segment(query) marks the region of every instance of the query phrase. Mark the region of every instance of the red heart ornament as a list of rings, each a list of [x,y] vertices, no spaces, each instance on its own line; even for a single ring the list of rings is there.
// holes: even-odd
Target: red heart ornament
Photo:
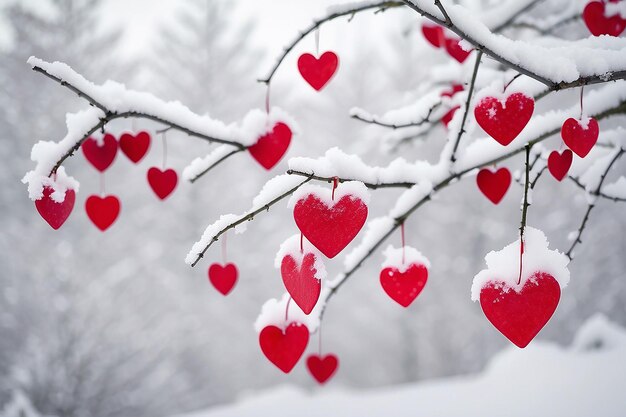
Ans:
[[[507,191],[511,183],[511,175],[509,170],[503,167],[494,172],[489,169],[481,169],[477,176],[477,185],[480,190],[492,203],[497,205],[503,198]]]
[[[75,194],[74,190],[69,189],[66,191],[64,201],[59,203],[53,200],[50,196],[54,191],[52,187],[45,186],[43,190],[43,197],[35,201],[36,208],[41,217],[55,230],[59,229],[64,223],[72,212],[75,201]]]
[[[337,55],[331,51],[327,51],[322,54],[319,59],[309,53],[305,53],[300,56],[298,60],[298,68],[301,75],[308,84],[312,86],[315,90],[320,91],[330,80],[336,72],[339,63]]]
[[[551,317],[556,309],[560,298],[560,286],[552,275],[542,272],[536,272],[526,282],[519,293],[510,288],[505,288],[501,282],[490,282],[480,291],[480,303],[483,311],[488,320],[506,337],[517,346],[521,348],[526,347],[545,325]]]
[[[253,158],[266,169],[269,170],[277,164],[286,152],[291,141],[292,135],[291,129],[284,123],[278,121],[273,128],[272,131],[260,137],[256,143],[248,148],[248,150]]]
[[[236,265],[232,263],[229,263],[223,266],[218,263],[213,263],[208,270],[208,276],[211,283],[221,294],[225,296],[231,292],[237,282],[238,272]]]
[[[547,165],[549,171],[554,178],[558,181],[562,181],[565,177],[571,166],[573,159],[573,155],[571,150],[566,149],[561,153],[555,150],[551,152],[549,156]]]
[[[88,216],[92,223],[98,227],[101,231],[105,231],[107,229],[114,223],[118,216],[120,211],[120,201],[116,196],[110,195],[105,197],[101,197],[97,195],[91,195],[86,201],[85,207]]]
[[[583,158],[589,153],[597,141],[599,134],[599,126],[597,121],[593,118],[589,118],[588,122],[586,127],[581,124],[579,119],[569,118],[562,124],[561,135],[564,142],[570,149],[580,157]]]
[[[449,55],[453,58],[460,63],[464,62],[472,51],[465,51],[460,45],[461,39],[453,38],[447,38],[445,41],[445,48]]]
[[[441,121],[444,125],[447,128],[449,124],[457,110],[461,107],[460,106],[456,106],[448,111],[441,119]]]
[[[147,153],[150,146],[151,140],[150,134],[144,130],[134,135],[131,133],[125,133],[121,135],[119,142],[119,146],[122,152],[134,163],[138,163]]]
[[[534,100],[522,93],[514,93],[506,98],[504,105],[498,98],[492,97],[484,97],[478,104],[474,110],[475,117],[477,122],[485,132],[495,139],[501,145],[506,146],[514,140],[524,128],[532,116],[534,109]]]
[[[380,282],[387,295],[403,307],[408,307],[416,298],[421,292],[426,284],[428,276],[428,270],[424,265],[418,264],[412,264],[402,273],[397,267],[388,267],[383,269],[380,274]]]
[[[150,186],[156,195],[162,200],[168,197],[174,190],[177,184],[177,173],[172,169],[167,169],[163,171],[156,167],[152,167],[148,170],[147,177]]]
[[[435,47],[438,48],[444,46],[445,41],[444,28],[438,25],[422,25],[422,32],[426,40]]]
[[[314,354],[307,357],[307,367],[310,373],[319,384],[323,384],[333,376],[338,367],[338,359],[334,354],[329,354],[323,357]]]
[[[626,19],[623,19],[620,14],[617,14],[609,17],[605,16],[605,3],[601,1],[591,1],[585,7],[582,14],[584,22],[591,33],[595,36],[608,35],[617,37],[623,32],[626,27]]]
[[[317,302],[321,291],[321,281],[315,277],[317,271],[315,268],[316,256],[312,253],[306,253],[303,258],[300,266],[291,255],[287,255],[282,259],[281,266],[281,274],[284,285],[294,301],[306,315],[310,314]]]
[[[315,195],[311,194],[299,200],[294,207],[294,217],[296,224],[301,232],[309,241],[328,258],[333,258],[345,248],[356,236],[366,221],[368,213],[368,209],[365,203],[359,198],[350,195],[346,195],[329,207]]]
[[[278,327],[271,325],[264,327],[259,336],[259,341],[261,349],[267,359],[285,373],[289,373],[296,364],[304,352],[308,344],[309,334],[307,327],[298,323],[291,323],[284,332]]]
[[[98,171],[103,172],[113,163],[118,149],[118,143],[114,136],[108,133],[104,135],[101,146],[96,139],[90,137],[85,140],[81,146],[84,156]]]

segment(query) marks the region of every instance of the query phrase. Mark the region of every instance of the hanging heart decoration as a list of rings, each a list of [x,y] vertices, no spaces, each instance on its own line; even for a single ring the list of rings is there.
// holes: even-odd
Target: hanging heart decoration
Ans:
[[[287,255],[282,259],[281,266],[281,274],[284,285],[294,301],[306,315],[310,314],[318,301],[321,290],[321,281],[316,276],[317,272],[316,265],[319,261],[314,253],[306,253],[299,264],[292,255]]]
[[[62,202],[58,202],[51,198],[51,194],[55,191],[51,187],[45,186],[43,190],[43,196],[34,202],[37,210],[40,215],[53,229],[58,230],[65,222],[67,220],[73,209],[75,201],[75,192],[71,189],[66,189],[65,196]]]
[[[336,372],[338,368],[338,359],[336,355],[332,354],[328,354],[323,357],[319,355],[313,354],[308,357],[306,362],[308,370],[313,377],[319,384],[323,384],[329,380]]]
[[[292,131],[285,123],[279,122],[274,125],[272,132],[269,132],[260,137],[256,143],[248,148],[251,155],[260,165],[269,170],[275,166],[281,159],[288,149],[292,136]]]
[[[566,176],[572,164],[573,160],[573,155],[571,149],[566,149],[560,153],[555,150],[551,152],[548,158],[547,166],[549,171],[554,178],[558,181],[562,181]]]
[[[623,32],[626,27],[626,20],[618,13],[611,16],[606,16],[606,4],[602,1],[591,1],[584,8],[582,16],[585,23],[590,32],[595,36],[607,35],[617,37]]]
[[[450,56],[454,58],[457,62],[462,63],[465,61],[472,51],[468,51],[464,50],[461,46],[461,39],[455,38],[447,38],[444,45],[447,52]]]
[[[338,56],[333,51],[326,51],[318,58],[309,53],[305,53],[300,56],[297,63],[300,74],[307,83],[317,91],[319,91],[325,87],[335,74],[337,70],[339,62]]]
[[[309,338],[309,332],[306,326],[295,322],[288,325],[285,331],[273,325],[270,325],[263,328],[259,335],[259,341],[261,349],[268,360],[285,373],[289,373],[294,367],[304,352],[307,346]]]
[[[507,168],[503,167],[494,172],[486,168],[480,170],[476,178],[478,188],[492,203],[497,205],[504,197],[511,183],[512,177],[510,172]]]
[[[396,267],[388,267],[383,269],[380,274],[380,282],[385,293],[392,299],[402,306],[407,307],[413,302],[423,289],[427,281],[428,275],[428,269],[423,265],[415,264],[411,264],[404,271],[400,270]]]
[[[103,136],[101,143],[100,143],[94,138],[90,137],[85,140],[81,146],[84,156],[98,171],[103,172],[113,163],[118,149],[118,143],[114,136],[108,133]]]
[[[148,183],[159,199],[163,200],[168,197],[174,190],[177,184],[177,173],[172,169],[167,169],[163,171],[156,167],[151,167],[148,171],[147,175]]]
[[[432,45],[437,48],[444,46],[445,40],[444,29],[439,25],[433,25],[423,24],[421,28],[424,38]]]
[[[213,263],[208,270],[208,276],[211,283],[221,294],[225,296],[229,294],[235,286],[238,276],[238,271],[236,265],[232,263],[228,263],[224,265],[217,263]]]
[[[599,126],[597,120],[593,118],[586,119],[586,123],[584,123],[580,120],[572,118],[568,118],[562,125],[561,134],[563,141],[570,149],[580,157],[583,158],[588,154],[597,142],[599,135]]]
[[[110,195],[103,197],[97,195],[93,195],[87,198],[85,206],[86,212],[92,223],[102,231],[106,230],[114,223],[118,216],[120,211],[120,201],[116,196]]]
[[[151,141],[151,138],[149,133],[145,131],[141,131],[135,135],[131,133],[123,133],[120,138],[119,142],[119,146],[122,152],[134,163],[138,163],[147,153],[149,149]]]
[[[474,110],[475,119],[482,129],[499,143],[505,146],[512,142],[521,132],[527,124],[532,116],[534,109],[534,100],[530,97],[522,93],[513,93],[507,97],[505,101],[499,99],[491,96],[481,99]]]

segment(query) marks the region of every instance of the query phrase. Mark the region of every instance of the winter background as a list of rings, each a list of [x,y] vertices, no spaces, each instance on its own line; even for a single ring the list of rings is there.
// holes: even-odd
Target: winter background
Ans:
[[[410,101],[429,66],[448,59],[422,40],[419,15],[406,9],[359,15],[325,24],[320,32],[320,50],[336,50],[342,62],[338,74],[322,93],[315,93],[297,74],[295,59],[301,52],[315,50],[313,35],[304,40],[281,67],[272,85],[272,103],[288,110],[301,127],[284,160],[269,174],[244,153],[236,156],[193,185],[182,183],[165,203],[156,199],[145,181],[145,171],[162,158],[159,137],[154,135],[150,155],[136,167],[120,155],[106,175],[107,189],[122,199],[122,213],[115,225],[104,234],[91,225],[83,210],[84,198],[99,187],[99,174],[79,155],[65,163],[82,183],[74,213],[56,233],[38,216],[20,179],[32,166],[29,150],[38,139],[57,140],[65,134],[65,114],[85,106],[79,99],[30,69],[25,60],[31,55],[65,62],[98,84],[110,78],[168,99],[180,100],[194,110],[229,122],[240,120],[251,107],[263,108],[266,88],[255,80],[265,73],[286,43],[337,0],[124,0],[3,0],[0,4],[0,157],[4,171],[0,178],[0,416],[120,417],[171,416],[194,412],[193,416],[284,415],[475,415],[626,416],[626,330],[626,248],[624,207],[610,202],[599,203],[570,269],[572,278],[551,321],[526,351],[515,348],[486,321],[478,304],[470,301],[471,278],[484,267],[484,254],[516,240],[521,189],[513,187],[501,205],[492,206],[469,180],[444,192],[407,222],[407,239],[433,262],[426,290],[409,309],[400,308],[383,293],[377,280],[382,255],[377,254],[344,286],[329,306],[324,323],[324,350],[338,354],[341,368],[332,381],[320,389],[301,364],[286,377],[262,356],[253,323],[266,299],[281,295],[284,287],[274,266],[274,249],[295,230],[285,203],[251,223],[245,235],[229,234],[227,255],[241,270],[238,285],[227,298],[217,293],[206,280],[207,261],[192,269],[182,259],[207,225],[224,213],[242,213],[267,179],[285,170],[289,156],[320,156],[333,145],[360,156],[370,164],[384,164],[401,154],[409,160],[434,157],[441,144],[416,141],[392,153],[380,153],[381,130],[350,119],[349,108],[359,106],[378,114]],[[567,249],[567,234],[577,228],[587,203],[573,184],[544,178],[534,196],[528,223],[545,231],[553,248]],[[207,152],[207,143],[168,131],[169,162],[180,172],[192,159]],[[132,128],[153,131],[159,127],[151,122],[116,120],[106,127],[115,135]],[[382,190],[372,195],[371,216],[382,214],[399,192]],[[576,101],[577,90],[558,95],[561,100]],[[218,245],[208,253],[208,261],[221,259]],[[339,272],[340,262],[328,264],[330,274]],[[508,168],[519,169],[521,160],[512,160]],[[623,162],[612,175],[626,173]]]

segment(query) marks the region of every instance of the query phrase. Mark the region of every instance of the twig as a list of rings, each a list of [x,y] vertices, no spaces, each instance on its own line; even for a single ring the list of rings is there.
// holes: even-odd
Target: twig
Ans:
[[[434,0],[434,4],[438,7],[444,17],[445,22],[445,26],[449,28],[453,25],[451,20],[447,12],[443,6],[440,0]]]
[[[416,184],[409,182],[404,182],[382,183],[369,183],[354,179],[341,178],[335,177],[325,177],[319,176],[312,174],[290,169],[286,173],[290,175],[295,175],[304,176],[318,181],[322,181],[326,182],[331,183],[335,180],[337,180],[341,183],[348,181],[358,181],[363,183],[366,187],[371,189],[390,188],[409,188]]]
[[[529,204],[528,199],[528,193],[530,186],[530,152],[532,145],[528,144],[525,147],[525,171],[524,192],[522,210],[521,224],[519,229],[520,233],[520,250],[519,269],[518,286],[521,282],[523,269],[524,237],[524,234],[527,221],[527,213]]]
[[[396,124],[384,122],[379,120],[375,117],[369,119],[361,116],[357,114],[352,115],[351,118],[367,123],[390,128],[394,129],[398,129],[410,127],[419,127],[425,123],[430,122],[430,117],[435,110],[441,106],[441,101],[431,106],[428,111],[425,117],[419,121],[405,123],[403,124]]]
[[[601,191],[596,194],[599,197],[610,200],[614,202],[626,202],[626,198],[622,198],[608,195]],[[584,184],[582,184],[578,178],[572,176],[568,176],[569,179],[576,185],[580,188],[584,190],[586,190],[586,188]]]
[[[222,162],[229,158],[230,157],[238,153],[246,150],[248,148],[243,148],[245,149],[235,149],[229,153],[225,155],[216,161],[204,170],[198,174],[196,176],[189,179],[190,182],[193,183],[199,179],[201,177],[206,174]]]

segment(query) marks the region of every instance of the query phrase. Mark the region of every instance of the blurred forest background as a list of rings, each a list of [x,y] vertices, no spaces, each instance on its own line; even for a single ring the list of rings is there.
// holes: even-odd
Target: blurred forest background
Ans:
[[[302,133],[295,137],[286,158],[269,174],[243,153],[192,185],[183,183],[165,203],[156,199],[146,183],[145,172],[163,156],[159,135],[154,135],[149,157],[136,167],[120,154],[106,175],[107,191],[121,197],[122,215],[111,229],[102,234],[88,221],[82,205],[89,194],[98,192],[99,175],[79,154],[65,164],[81,185],[73,215],[57,233],[38,216],[20,179],[31,168],[30,149],[37,140],[57,140],[65,135],[65,113],[82,109],[86,104],[46,78],[31,71],[25,61],[31,55],[65,62],[97,84],[112,79],[165,98],[179,100],[194,110],[231,122],[239,119],[252,107],[263,107],[265,88],[256,82],[290,36],[264,45],[252,20],[233,19],[233,10],[247,1],[184,0],[137,54],[125,54],[124,25],[101,25],[103,0],[45,0],[7,3],[0,11],[13,38],[0,54],[0,159],[4,170],[0,184],[0,411],[18,391],[42,414],[69,417],[166,416],[235,400],[248,392],[272,385],[290,383],[316,389],[302,365],[285,377],[262,356],[252,324],[265,300],[283,294],[281,278],[274,268],[274,249],[295,230],[285,203],[252,222],[245,235],[228,235],[228,258],[239,266],[241,280],[226,299],[210,286],[205,272],[211,260],[220,260],[219,245],[193,270],[183,263],[184,256],[205,227],[221,214],[244,212],[265,181],[285,170],[287,157],[321,155],[333,145],[358,155],[371,164],[385,164],[400,154],[408,160],[437,158],[446,130],[438,127],[428,142],[415,141],[392,153],[380,153],[382,131],[348,118],[348,110],[355,105],[377,113],[411,102],[429,66],[446,61],[420,37],[418,15],[405,9],[361,15],[328,24],[322,29],[320,50],[334,49],[342,60],[338,75],[322,93],[316,93],[298,77],[294,58],[304,50],[314,51],[314,39],[304,41],[282,66],[272,86],[272,104],[281,106],[297,119]],[[492,207],[469,180],[449,188],[407,222],[408,243],[420,249],[433,263],[426,292],[406,311],[390,301],[378,285],[379,254],[372,258],[330,303],[324,324],[324,349],[338,354],[342,365],[332,384],[339,386],[374,387],[476,371],[508,342],[488,323],[477,304],[470,301],[469,291],[473,275],[484,267],[484,254],[516,239],[521,189],[513,187],[501,205]],[[594,213],[571,268],[572,280],[556,313],[539,337],[568,344],[580,323],[597,311],[626,326],[626,217],[622,206],[602,201]],[[534,195],[528,224],[544,229],[553,246],[566,251],[568,233],[577,228],[586,207],[585,198],[571,182],[558,183],[545,176]],[[168,131],[169,162],[179,173],[189,161],[208,152],[207,143]],[[385,214],[398,191],[375,191],[370,216]],[[106,129],[117,135],[128,129],[153,131],[161,126],[143,121],[115,121]],[[274,7],[256,18],[278,26],[285,17]],[[555,95],[557,99],[575,103],[577,91]],[[332,261],[327,267],[331,274],[341,271],[341,261]]]

